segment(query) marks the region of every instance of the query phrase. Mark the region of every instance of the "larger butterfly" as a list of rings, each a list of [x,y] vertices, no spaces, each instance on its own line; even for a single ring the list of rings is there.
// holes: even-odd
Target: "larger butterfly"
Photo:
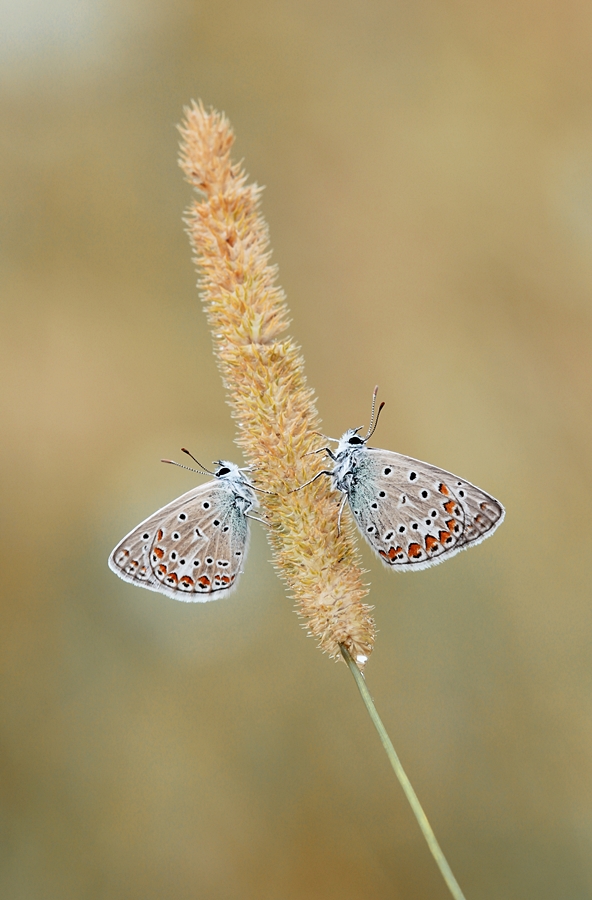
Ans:
[[[373,396],[371,423],[367,435],[362,438],[358,433],[362,428],[350,429],[337,441],[336,452],[327,447],[313,452],[325,452],[334,464],[332,469],[319,472],[308,484],[325,474],[330,476],[333,488],[343,493],[338,518],[338,530],[344,506],[347,501],[358,527],[372,548],[386,565],[402,571],[415,571],[424,569],[450,558],[462,550],[475,545],[489,537],[503,521],[506,512],[500,502],[479,488],[443,469],[395,452],[368,447],[367,442],[375,429],[383,403],[374,419],[377,388]]]
[[[249,513],[257,504],[254,488],[235,463],[219,460],[215,471],[207,473],[214,475],[214,479],[192,489],[153,514],[132,530],[109,555],[108,566],[122,579],[132,584],[163,593],[172,598],[189,602],[203,602],[217,598],[223,591],[226,595],[236,586],[248,548],[249,518],[259,519]]]

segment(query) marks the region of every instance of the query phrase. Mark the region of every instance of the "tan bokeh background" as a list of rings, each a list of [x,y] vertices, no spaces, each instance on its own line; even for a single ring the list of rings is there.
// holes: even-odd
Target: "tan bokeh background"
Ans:
[[[583,2],[340,2],[28,1],[0,8],[2,393],[3,557],[1,697],[4,856],[0,894],[11,900],[249,900],[441,898],[448,896],[344,667],[330,663],[307,639],[268,562],[265,535],[256,527],[241,590],[217,603],[187,606],[123,584],[106,567],[108,551],[136,522],[195,483],[191,475],[158,463],[188,445],[202,460],[238,456],[180,219],[190,197],[177,166],[177,123],[188,100],[199,97],[229,114],[238,135],[237,151],[254,179],[266,185],[263,204],[280,273],[328,434],[367,422],[374,383],[387,403],[375,442],[450,468],[501,498],[508,520],[491,541],[431,571],[406,576],[389,573],[364,549],[380,632],[366,678],[399,752],[467,898],[587,898],[592,896],[592,597],[590,592],[592,184],[592,10]]]

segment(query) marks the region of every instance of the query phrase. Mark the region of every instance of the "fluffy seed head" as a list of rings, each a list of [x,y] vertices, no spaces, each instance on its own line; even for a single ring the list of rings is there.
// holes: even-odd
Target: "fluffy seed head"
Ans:
[[[289,322],[285,295],[276,282],[277,270],[270,262],[268,229],[259,209],[260,187],[248,183],[246,173],[230,157],[234,136],[226,116],[194,102],[186,111],[180,130],[182,137],[180,163],[187,179],[199,194],[189,209],[186,223],[199,271],[199,287],[213,335],[214,348],[238,431],[238,442],[249,462],[256,467],[256,483],[277,495],[258,494],[273,526],[268,530],[277,570],[287,584],[310,633],[317,638],[320,648],[340,660],[339,644],[344,644],[362,669],[374,643],[375,628],[369,607],[362,602],[367,592],[354,543],[352,523],[344,516],[340,536],[336,533],[338,500],[323,477],[297,493],[289,492],[311,478],[319,468],[320,456],[304,456],[319,445],[314,433],[320,426],[312,391],[306,384],[303,358],[295,342],[286,334]]]

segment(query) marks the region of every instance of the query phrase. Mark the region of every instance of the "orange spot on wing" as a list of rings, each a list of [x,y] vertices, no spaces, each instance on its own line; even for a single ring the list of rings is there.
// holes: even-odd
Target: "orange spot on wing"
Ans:
[[[160,566],[159,564],[157,571],[163,576],[167,574],[167,568],[166,566],[161,564]]]
[[[231,583],[231,580],[229,576],[223,575],[222,575],[220,579],[223,584],[227,585]]]
[[[487,508],[487,504],[486,502],[482,502],[480,505],[480,509],[482,510],[486,510]]]
[[[208,587],[212,584],[211,583],[210,579],[205,574],[198,579],[198,584],[199,584],[203,587]]]
[[[167,577],[167,581],[171,582],[171,581],[177,584],[178,580],[177,575],[173,572],[174,573],[170,573]]]
[[[444,508],[448,514],[452,514],[454,512],[456,504],[455,500],[451,499],[453,500],[450,500],[444,504]]]
[[[185,575],[179,581],[180,584],[185,584],[189,586],[194,586],[194,581],[189,576]]]
[[[163,549],[156,546],[153,549],[153,553],[155,554],[158,559],[162,559],[164,555],[164,551]]]
[[[453,530],[457,523],[455,519],[451,518],[451,519],[447,520],[445,524],[446,524],[447,528],[451,531]]]
[[[163,533],[162,529],[159,529],[157,533],[157,539],[158,541],[162,540],[163,536],[164,533]]]
[[[421,557],[422,553],[422,549],[418,543],[410,544],[407,552],[410,559],[415,559]]]
[[[432,551],[434,549],[438,546],[438,542],[436,538],[430,535],[428,535],[425,540],[426,548],[428,552]]]
[[[440,530],[439,533],[439,539],[441,544],[449,543],[452,538],[452,535],[447,531]]]
[[[448,497],[450,493],[447,487],[443,482],[439,486],[439,492]]]
[[[393,562],[402,551],[402,549],[400,546],[396,548],[390,547],[388,553],[386,551],[382,550],[379,551],[380,555],[385,559]]]

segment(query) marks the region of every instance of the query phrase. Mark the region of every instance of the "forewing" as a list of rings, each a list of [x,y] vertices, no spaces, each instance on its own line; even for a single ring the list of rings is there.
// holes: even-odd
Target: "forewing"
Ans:
[[[133,584],[163,593],[175,599],[191,602],[202,602],[216,598],[220,592],[229,593],[235,586],[241,573],[248,546],[248,522],[244,513],[235,503],[235,494],[228,483],[216,480],[192,489],[155,513],[139,525],[118,544],[109,557],[109,566],[119,577]]]
[[[505,513],[503,506],[484,491],[448,472],[424,462],[394,452],[368,448],[360,453],[359,471],[349,498],[354,516],[363,534],[385,564],[406,571],[424,569],[451,557],[461,550],[478,543],[490,536],[503,520]]]

